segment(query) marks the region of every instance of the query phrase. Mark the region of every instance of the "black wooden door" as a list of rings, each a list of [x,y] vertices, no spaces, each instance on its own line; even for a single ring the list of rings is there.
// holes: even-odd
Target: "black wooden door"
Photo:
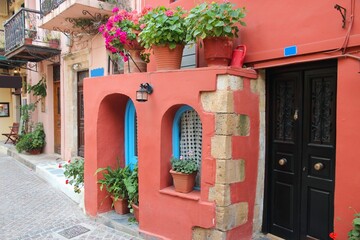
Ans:
[[[329,233],[333,231],[333,202],[335,167],[336,91],[336,61],[297,66],[292,68],[288,67],[270,70],[268,76],[269,115],[268,162],[268,181],[269,185],[267,211],[268,231],[273,234],[286,239],[329,239]]]

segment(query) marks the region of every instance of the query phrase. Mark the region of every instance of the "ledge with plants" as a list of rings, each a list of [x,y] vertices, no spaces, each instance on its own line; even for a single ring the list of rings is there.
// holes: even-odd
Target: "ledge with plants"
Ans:
[[[198,170],[199,169],[198,164],[195,159],[194,159],[189,155],[188,159],[182,156],[178,158],[172,157],[171,160],[172,169],[170,171],[171,176],[172,174],[175,190],[175,191],[183,193],[188,193],[192,191],[193,191],[195,185],[195,181]]]

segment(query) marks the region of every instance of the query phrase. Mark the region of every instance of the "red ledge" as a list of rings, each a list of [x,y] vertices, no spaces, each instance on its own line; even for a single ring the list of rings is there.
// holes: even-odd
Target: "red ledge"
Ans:
[[[183,198],[195,201],[199,201],[200,199],[200,192],[196,190],[191,191],[193,192],[188,193],[184,193],[176,192],[174,188],[174,186],[172,186],[162,189],[159,191],[160,193],[169,195],[181,198]]]
[[[170,70],[155,71],[151,72],[147,72],[145,73],[156,74],[163,74],[171,72],[189,72],[189,73],[193,72],[212,71],[216,74],[218,75],[225,74],[235,75],[252,79],[257,79],[258,76],[256,71],[254,69],[250,68],[231,67],[231,66],[226,67],[220,66],[214,66],[212,67],[201,67],[184,69]]]

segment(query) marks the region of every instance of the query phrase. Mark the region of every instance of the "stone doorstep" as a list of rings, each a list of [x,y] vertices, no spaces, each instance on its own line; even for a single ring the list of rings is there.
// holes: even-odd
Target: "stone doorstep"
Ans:
[[[136,237],[136,239],[144,239],[140,236],[138,224],[137,223],[129,222],[129,218],[133,217],[133,215],[129,213],[130,214],[120,215],[118,214],[114,211],[110,211],[105,213],[99,214],[95,220],[96,221],[101,223],[109,227],[128,234],[132,236]]]

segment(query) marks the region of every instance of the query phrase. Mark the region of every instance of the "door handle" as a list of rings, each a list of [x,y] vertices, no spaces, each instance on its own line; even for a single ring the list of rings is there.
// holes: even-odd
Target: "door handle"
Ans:
[[[294,113],[293,118],[295,121],[298,119],[298,109],[296,109]]]
[[[324,167],[323,163],[318,163],[314,164],[314,169],[317,171],[319,171],[323,169]]]
[[[279,165],[282,166],[286,165],[287,161],[287,159],[285,158],[281,158],[278,162]]]

